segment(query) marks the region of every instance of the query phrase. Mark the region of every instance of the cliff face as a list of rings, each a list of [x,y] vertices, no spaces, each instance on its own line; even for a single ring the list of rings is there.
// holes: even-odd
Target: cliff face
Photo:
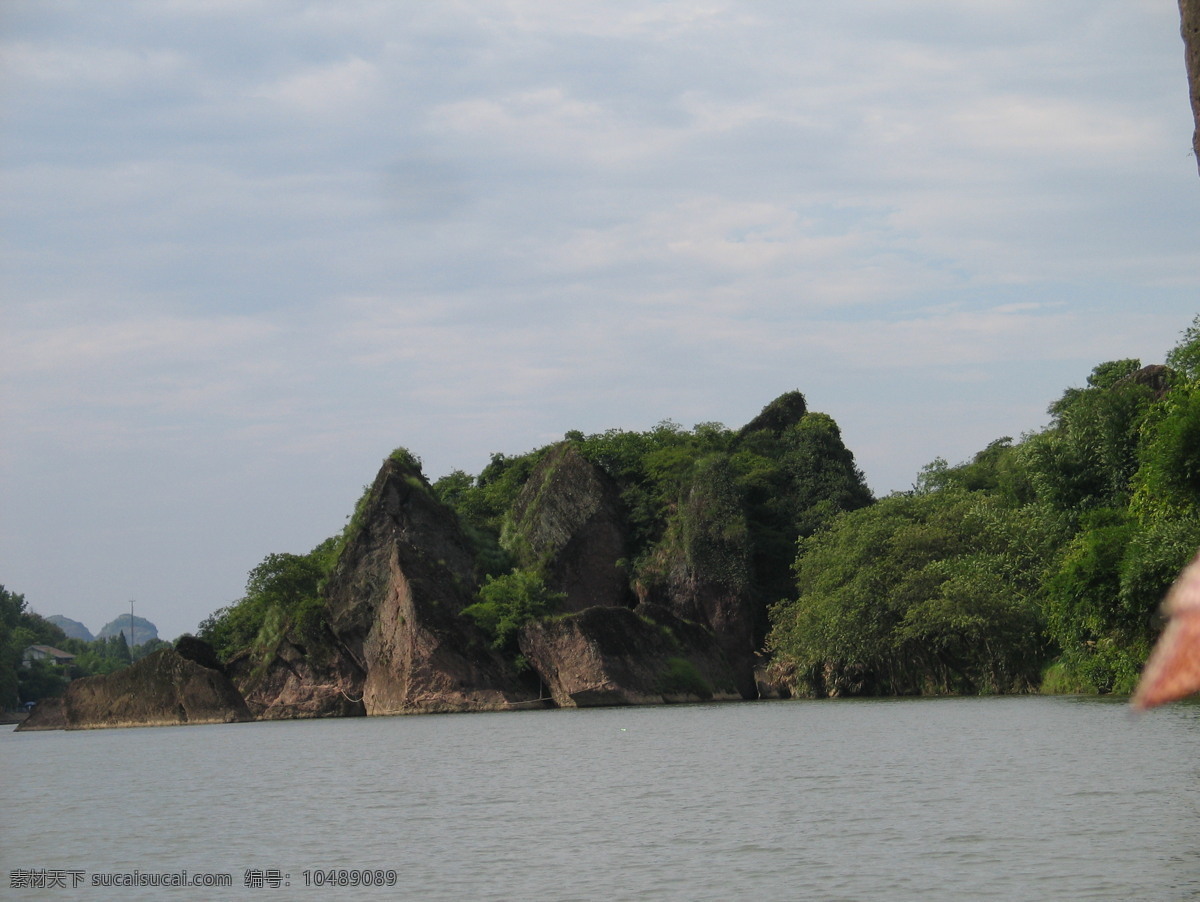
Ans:
[[[643,617],[629,611],[636,600],[619,561],[627,551],[619,488],[605,473],[585,459],[571,442],[553,448],[538,464],[512,507],[503,536],[504,544],[522,566],[539,570],[549,588],[567,595],[563,610],[574,615],[527,626],[519,640],[522,653],[550,688],[556,704],[574,706],[659,703],[677,698],[696,699],[757,696],[751,667],[753,615],[745,591],[748,560],[744,520],[723,472],[714,478],[711,467],[703,467],[672,525],[659,556],[656,593],[646,598],[661,605],[638,608]],[[646,610],[656,610],[655,624],[645,618]],[[736,676],[727,662],[736,661]]]
[[[249,709],[257,719],[266,720],[350,716],[359,716],[366,713],[361,697],[363,675],[347,656],[334,654],[327,660],[314,658],[306,654],[306,650],[287,637],[282,637],[265,665],[256,665],[246,653],[230,661],[228,667],[231,677],[241,690]]]
[[[625,554],[625,534],[622,520],[619,491],[609,477],[585,459],[571,443],[564,443],[552,449],[538,464],[516,500],[505,527],[501,542],[523,567],[537,568],[543,575],[548,589],[566,594],[563,611],[580,611],[593,606],[632,606],[634,600],[625,574],[617,564]]]
[[[745,516],[724,460],[716,459],[697,466],[691,485],[668,526],[667,532],[651,564],[646,569],[637,589],[642,600],[663,606],[682,619],[707,626],[731,667],[740,696],[749,700],[758,696],[754,672],[754,627],[756,611],[750,584],[751,552]]]
[[[713,641],[727,661],[740,697],[749,700],[759,696],[753,670],[756,662],[753,632],[755,609],[748,592],[738,588],[707,579],[687,569],[676,570],[672,579],[661,587],[662,592],[649,592],[645,603],[661,605],[684,620],[705,625],[711,632]]]
[[[330,626],[340,645],[362,674],[361,697],[365,712],[370,715],[499,709],[534,697],[492,649],[483,633],[460,612],[474,600],[473,555],[453,513],[436,500],[418,468],[401,460],[388,459],[383,466],[358,516],[360,521],[348,542],[326,589]]]
[[[556,705],[563,707],[585,707],[739,699],[732,674],[711,635],[701,626],[680,620],[664,608],[646,604],[635,611],[618,607],[595,607],[560,618],[527,624],[520,634],[520,650],[543,679]]]
[[[1200,167],[1200,0],[1180,0],[1181,30],[1185,48],[1185,63],[1188,79],[1191,105],[1196,126],[1193,136],[1193,152]]]
[[[184,655],[215,661],[210,648],[195,640],[192,648],[162,649],[124,669],[107,675],[83,678],[70,683],[63,697],[40,703],[18,729],[25,730],[52,729],[82,729],[108,727],[242,722],[255,719],[237,689],[222,671]]]

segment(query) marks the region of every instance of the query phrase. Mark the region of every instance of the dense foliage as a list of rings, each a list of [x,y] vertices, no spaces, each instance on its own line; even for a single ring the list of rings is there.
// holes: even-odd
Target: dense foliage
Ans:
[[[270,554],[250,572],[244,597],[233,604],[218,610],[200,624],[199,636],[213,646],[219,657],[226,660],[244,650],[272,651],[285,632],[291,632],[300,643],[316,645],[322,641],[325,624],[325,606],[320,589],[334,562],[333,550],[336,540],[331,539],[304,555],[282,553]]]
[[[770,646],[796,668],[796,689],[813,694],[903,694],[1021,690],[1037,684],[1044,644],[1037,601],[1043,553],[1056,542],[1056,524],[1036,510],[1011,509],[989,496],[954,488],[932,493],[889,496],[869,508],[836,519],[827,530],[802,541],[797,566],[799,598],[775,606]]]
[[[628,532],[625,565],[632,584],[651,585],[666,578],[665,568],[681,560],[697,575],[751,594],[765,611],[768,604],[792,593],[791,569],[797,538],[812,534],[834,515],[868,505],[873,500],[835,422],[825,414],[808,411],[802,394],[789,391],[737,433],[717,423],[700,423],[690,430],[668,420],[643,433],[617,429],[589,435],[573,430],[564,436],[584,458],[603,470],[617,485]],[[437,497],[455,509],[481,560],[481,579],[513,573],[521,550],[512,519],[517,496],[550,448],[541,448],[517,457],[496,454],[476,479],[458,470],[433,484]]]
[[[66,677],[49,662],[36,661],[24,666],[23,661],[26,648],[32,644],[61,646],[65,636],[61,629],[47,621],[39,615],[28,610],[24,596],[0,586],[0,710],[12,709],[22,702],[60,693],[66,682]]]
[[[1138,360],[1118,360],[1096,366],[1083,388],[1070,388],[1050,408],[1050,425],[1017,441],[998,439],[961,466],[936,460],[922,472],[913,490],[831,519],[827,527],[801,541],[795,567],[798,595],[774,607],[769,642],[779,671],[789,673],[796,690],[814,694],[889,694],[1008,691],[1042,684],[1044,689],[1126,692],[1132,688],[1161,622],[1157,610],[1166,588],[1200,543],[1200,326],[1199,317],[1162,366],[1142,367]]]

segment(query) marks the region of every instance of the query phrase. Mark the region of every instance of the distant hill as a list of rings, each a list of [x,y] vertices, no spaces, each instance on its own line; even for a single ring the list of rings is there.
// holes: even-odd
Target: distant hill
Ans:
[[[149,621],[136,615],[132,617],[133,629],[133,637],[130,641],[130,614],[123,614],[106,624],[98,633],[97,638],[104,639],[117,636],[121,632],[125,633],[127,642],[131,647],[143,644],[149,640],[159,638],[156,625]]]
[[[59,627],[68,637],[90,642],[95,638],[86,626],[80,622],[57,614],[44,618],[49,622]]]

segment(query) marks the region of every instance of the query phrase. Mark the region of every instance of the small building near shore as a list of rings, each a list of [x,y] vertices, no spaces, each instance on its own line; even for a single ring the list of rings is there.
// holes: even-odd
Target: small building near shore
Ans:
[[[36,660],[47,660],[57,665],[64,666],[72,663],[75,659],[75,655],[65,651],[46,645],[31,645],[26,648],[23,655],[23,662],[26,666]]]

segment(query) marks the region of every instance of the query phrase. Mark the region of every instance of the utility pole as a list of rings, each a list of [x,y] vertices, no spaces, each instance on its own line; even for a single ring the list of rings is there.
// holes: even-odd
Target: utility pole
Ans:
[[[131,663],[133,659],[134,637],[134,600],[130,599],[130,619],[129,623],[130,627],[129,632],[129,644]]]

